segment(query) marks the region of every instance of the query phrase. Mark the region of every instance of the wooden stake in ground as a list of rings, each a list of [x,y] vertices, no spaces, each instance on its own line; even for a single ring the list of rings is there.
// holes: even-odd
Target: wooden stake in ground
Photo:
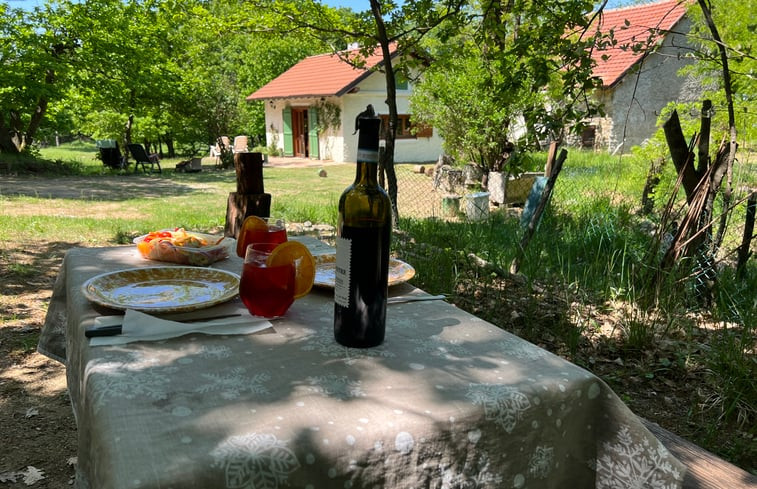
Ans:
[[[538,223],[551,195],[555,183],[563,164],[567,157],[567,151],[563,148],[555,161],[548,161],[547,166],[550,170],[548,179],[538,204],[526,228],[523,236],[520,242],[519,248],[516,256],[511,263],[510,270],[510,274],[517,274],[526,249],[535,232]],[[553,159],[556,153],[557,143],[553,141],[554,148],[550,148],[549,154]]]
[[[228,197],[224,236],[237,238],[238,233],[245,218],[251,215],[266,217],[270,215],[271,195],[264,192],[263,174],[262,170],[263,158],[262,153],[235,153],[234,159],[237,181],[237,191],[230,193]]]

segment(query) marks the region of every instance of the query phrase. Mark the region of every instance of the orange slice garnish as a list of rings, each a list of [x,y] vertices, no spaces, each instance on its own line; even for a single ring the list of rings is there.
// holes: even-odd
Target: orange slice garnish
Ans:
[[[264,231],[268,229],[267,223],[261,218],[257,216],[251,215],[245,219],[239,231],[236,250],[238,256],[244,258],[245,252],[245,245],[251,243],[245,243],[245,236],[248,230],[255,230],[255,229]]]
[[[298,299],[308,294],[312,288],[315,277],[315,259],[304,244],[296,241],[287,241],[276,246],[269,256],[266,262],[266,266],[281,266],[289,264],[294,264],[295,268],[295,285],[294,298]]]

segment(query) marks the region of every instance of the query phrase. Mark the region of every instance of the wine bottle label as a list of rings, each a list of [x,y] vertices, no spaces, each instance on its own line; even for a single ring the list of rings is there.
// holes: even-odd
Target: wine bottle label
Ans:
[[[372,150],[370,149],[358,148],[357,155],[357,162],[374,163],[378,163],[379,159],[379,155],[378,151]]]
[[[341,237],[336,237],[336,250],[337,248],[335,267],[335,302],[344,307],[349,307],[350,301],[349,293],[350,289],[351,246],[352,240]]]

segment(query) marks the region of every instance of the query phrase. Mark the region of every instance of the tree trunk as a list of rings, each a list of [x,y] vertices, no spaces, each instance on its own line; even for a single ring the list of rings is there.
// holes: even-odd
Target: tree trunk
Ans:
[[[164,139],[166,145],[167,157],[172,158],[176,156],[174,141],[171,136],[165,136]]]
[[[718,51],[722,67],[723,86],[728,113],[729,131],[729,141],[727,149],[722,156],[724,165],[723,173],[728,176],[726,187],[724,193],[725,208],[729,208],[732,197],[732,171],[737,149],[737,134],[734,109],[731,77],[726,46],[723,42],[711,14],[709,2],[702,0],[697,0]],[[715,245],[719,247],[725,234],[725,228],[728,221],[726,213],[721,216],[721,223]],[[722,174],[713,176],[718,179],[718,187],[722,178]],[[722,158],[719,150],[718,158]]]
[[[29,123],[25,132],[24,143],[20,149],[22,152],[25,146],[31,146],[38,130],[45,115],[49,104],[49,101],[47,97],[41,96],[38,100],[36,108],[30,119]],[[46,73],[45,82],[48,85],[52,85],[55,81],[55,71],[50,70]]]
[[[266,217],[270,216],[271,195],[264,193],[264,185],[262,168],[263,158],[261,153],[238,153],[233,156],[237,180],[237,191],[229,194],[227,202],[227,209],[224,236],[236,238],[245,218],[251,215]]]
[[[643,191],[641,205],[643,215],[648,215],[652,213],[654,209],[655,200],[654,193],[660,181],[660,176],[665,162],[665,158],[659,158],[651,162],[646,181]]]
[[[6,118],[5,114],[0,114],[0,153],[18,154],[19,152],[18,148],[13,141],[13,139],[10,126],[6,122]]]
[[[702,174],[708,169],[710,165],[709,148],[710,144],[711,124],[712,103],[711,100],[704,100],[702,104],[700,122],[700,136],[698,148],[698,158],[697,173]]]
[[[714,203],[716,197],[722,186],[723,178],[730,173],[732,166],[728,164],[729,154],[728,156],[729,149],[727,144],[723,141],[720,146],[716,158],[711,179],[712,180],[711,191],[706,204],[709,217],[712,219]],[[727,218],[730,214],[730,210],[722,213],[720,223],[716,237],[712,244],[713,254],[720,248],[727,226]],[[732,197],[732,189],[729,181],[723,191],[723,209],[730,209]]]
[[[371,10],[375,20],[384,64],[387,97],[386,102],[389,109],[389,127],[385,139],[385,147],[380,159],[379,165],[386,174],[387,184],[387,192],[391,202],[393,227],[397,227],[399,222],[399,214],[397,200],[398,187],[396,174],[394,166],[394,156],[397,121],[396,88],[395,74],[390,51],[390,45],[381,11],[381,3],[377,0],[370,0]]]
[[[752,192],[747,203],[745,223],[743,233],[742,242],[738,250],[738,258],[736,270],[738,278],[744,278],[746,271],[746,265],[752,253],[750,249],[754,231],[755,223],[755,216],[757,213],[757,192]]]
[[[131,138],[131,131],[133,124],[134,114],[130,114],[124,127],[124,139],[126,148],[128,148],[128,144],[132,143]],[[125,154],[128,163],[130,153],[126,149]]]

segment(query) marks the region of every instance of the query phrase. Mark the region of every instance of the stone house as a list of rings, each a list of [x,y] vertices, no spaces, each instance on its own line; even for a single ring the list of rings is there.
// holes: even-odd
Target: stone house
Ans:
[[[666,0],[655,3],[638,5],[605,11],[599,22],[599,31],[606,33],[613,30],[617,44],[595,52],[593,57],[597,64],[594,73],[602,79],[602,86],[595,95],[605,108],[605,117],[592,119],[590,127],[582,134],[582,145],[605,149],[613,153],[629,152],[632,146],[639,145],[652,136],[657,128],[657,120],[662,109],[671,101],[687,102],[700,100],[701,84],[693,77],[685,77],[678,74],[680,69],[694,61],[684,56],[691,48],[686,36],[692,25],[686,13],[687,3],[676,0]],[[649,39],[653,41],[648,49],[635,52],[629,46],[640,43],[646,46]]]
[[[266,145],[278,148],[284,155],[341,162],[354,162],[356,158],[357,135],[353,135],[356,116],[370,104],[381,118],[388,121],[388,108],[386,104],[385,74],[371,68],[380,68],[383,59],[379,51],[366,59],[365,68],[359,70],[341,58],[355,57],[358,52],[355,48],[339,54],[324,54],[307,57],[282,74],[247,97],[247,101],[263,101],[265,109]],[[398,79],[396,98],[399,118],[394,160],[398,162],[434,162],[442,152],[442,140],[432,127],[414,128],[409,108],[409,99],[412,92],[412,82]],[[396,50],[392,49],[392,55],[396,57]]]

